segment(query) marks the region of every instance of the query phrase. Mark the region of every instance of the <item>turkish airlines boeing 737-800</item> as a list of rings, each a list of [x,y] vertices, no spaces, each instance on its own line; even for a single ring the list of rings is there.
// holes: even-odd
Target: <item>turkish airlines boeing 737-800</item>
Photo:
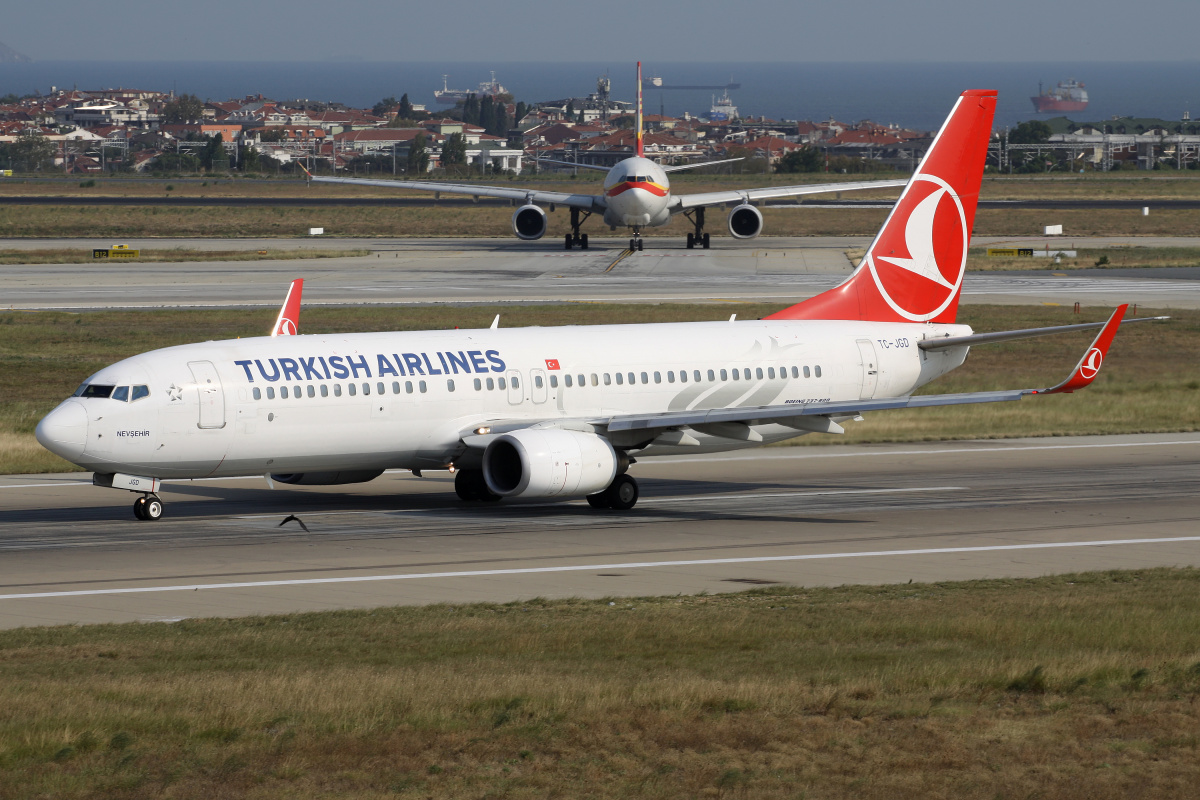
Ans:
[[[38,424],[36,436],[45,447],[95,474],[94,483],[140,493],[134,512],[144,520],[163,514],[156,492],[161,480],[266,474],[275,481],[305,485],[363,483],[392,468],[457,470],[456,489],[464,500],[587,498],[594,507],[630,509],[638,499],[638,483],[626,472],[636,459],[680,453],[706,453],[761,445],[812,432],[841,433],[843,423],[875,410],[1018,400],[1027,395],[1075,391],[1092,382],[1122,319],[1124,305],[1106,323],[981,334],[954,322],[996,98],[995,91],[964,92],[856,271],[840,286],[761,320],[694,323],[285,336],[296,330],[300,286],[295,285],[270,337],[181,345],[125,359],[98,372]],[[1051,389],[915,396],[912,392],[963,363],[970,345],[1091,327],[1103,328],[1068,380]]]
[[[705,208],[730,204],[735,205],[728,217],[728,229],[733,238],[744,239],[756,237],[762,231],[763,217],[752,202],[783,197],[903,186],[905,181],[880,181],[771,187],[682,195],[672,195],[666,173],[740,160],[664,166],[645,156],[643,138],[641,64],[637,63],[636,156],[621,161],[611,168],[542,159],[546,162],[607,172],[602,195],[577,194],[517,188],[435,182],[398,181],[345,178],[309,177],[316,182],[367,185],[466,195],[504,198],[523,203],[513,214],[512,227],[516,237],[525,240],[538,240],[545,234],[548,226],[547,216],[541,205],[560,205],[570,209],[572,233],[565,235],[565,248],[588,248],[588,235],[581,233],[581,225],[592,213],[601,214],[608,226],[633,229],[630,250],[643,250],[642,228],[666,225],[675,215],[683,214],[693,222],[694,231],[687,235],[687,247],[710,248],[710,236],[705,230]]]

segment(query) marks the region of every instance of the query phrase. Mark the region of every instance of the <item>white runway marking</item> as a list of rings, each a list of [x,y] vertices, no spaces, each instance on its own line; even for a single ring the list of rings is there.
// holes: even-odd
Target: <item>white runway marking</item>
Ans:
[[[430,579],[461,578],[593,571],[598,570],[658,568],[879,557],[976,553],[1066,548],[1200,542],[1200,536],[1188,537],[1106,540],[1071,542],[1033,543],[1029,544],[834,553],[713,559],[573,565],[546,567],[362,576],[166,586],[159,586],[0,595],[0,600],[35,599],[168,592],[297,586]]]

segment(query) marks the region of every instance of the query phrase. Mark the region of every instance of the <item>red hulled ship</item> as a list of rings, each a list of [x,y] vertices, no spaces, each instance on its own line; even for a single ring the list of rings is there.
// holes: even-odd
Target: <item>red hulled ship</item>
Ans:
[[[1085,85],[1072,79],[1064,82],[1059,82],[1055,88],[1043,91],[1039,82],[1039,94],[1031,98],[1037,113],[1058,113],[1083,111],[1087,108],[1089,100]]]

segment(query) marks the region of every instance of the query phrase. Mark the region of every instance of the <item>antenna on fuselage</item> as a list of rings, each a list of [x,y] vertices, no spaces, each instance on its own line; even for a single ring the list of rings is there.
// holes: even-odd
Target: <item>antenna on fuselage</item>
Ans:
[[[636,154],[639,158],[644,157],[643,130],[643,104],[642,81],[642,65],[640,61],[637,64],[637,90],[635,119],[636,131]]]

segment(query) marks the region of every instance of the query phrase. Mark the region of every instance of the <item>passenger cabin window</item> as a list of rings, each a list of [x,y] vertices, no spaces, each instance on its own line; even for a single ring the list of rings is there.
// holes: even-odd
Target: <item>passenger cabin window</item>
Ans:
[[[506,379],[502,377],[497,379],[499,389],[504,391],[507,387]]]
[[[405,390],[407,394],[412,394],[414,390],[413,385],[411,381],[405,381]]]
[[[288,399],[289,395],[289,388],[285,386],[280,388],[280,397],[283,399]]]
[[[275,389],[272,387],[267,387],[267,399],[275,399]]]
[[[732,379],[736,381],[740,379],[739,369],[733,369],[732,372]]]
[[[595,373],[591,373],[591,384],[593,387],[598,386],[598,375]]]
[[[376,387],[377,393],[381,395],[385,394],[385,384],[382,382],[378,382]]]
[[[488,390],[494,390],[495,388],[494,380],[490,377],[486,379],[486,385]]]
[[[427,389],[426,381],[419,381],[419,389],[420,393],[426,393]]]
[[[84,398],[109,398],[114,391],[114,387],[110,385],[91,384],[84,387],[77,395]]]
[[[473,379],[473,384],[476,391],[482,391],[482,380],[478,378]]]
[[[603,373],[603,380],[605,386],[611,385],[611,378],[609,373]],[[618,376],[619,379],[619,373]]]
[[[585,386],[585,377],[582,373],[577,376],[578,385],[581,387]],[[593,375],[593,385],[595,385],[595,375]]]
[[[349,396],[355,396],[357,392],[356,386],[352,383],[347,385],[347,389]]]
[[[128,402],[129,389],[128,385],[115,388],[110,398],[117,401]]]
[[[311,384],[306,387],[306,393],[309,398],[315,397],[315,387]]]
[[[254,387],[252,391],[253,399],[257,401],[262,399],[262,394],[260,388]]]
[[[448,391],[453,392],[455,391],[455,383],[453,379],[447,379],[447,387]]]
[[[668,371],[667,374],[668,383],[675,383],[675,375],[674,371]],[[685,373],[681,373],[682,376]],[[657,377],[657,372],[656,375]]]
[[[707,372],[708,381],[712,382],[716,380],[714,370],[710,369]]]
[[[297,385],[294,388],[294,397],[298,399],[302,397],[301,387]]]
[[[768,379],[775,379],[775,367],[768,367]]]
[[[150,393],[147,385],[136,385],[133,386],[130,401],[132,402],[148,396]]]
[[[764,376],[763,369],[760,367],[755,369],[755,376],[757,380],[762,380]]]
[[[803,366],[803,378],[811,378],[810,366]]]
[[[616,373],[616,385],[623,385],[624,382],[622,373]]]
[[[362,385],[363,396],[371,395],[371,388],[369,383],[365,382]]]
[[[636,384],[636,378],[634,373],[630,372],[628,375],[628,384],[632,385]]]
[[[392,394],[398,394],[401,392],[400,383],[397,381],[392,381]]]
[[[534,376],[534,383],[536,388],[543,388],[543,378],[539,375]]]
[[[822,372],[821,367],[818,365],[814,367],[814,374],[816,378],[822,377]]]
[[[571,374],[566,374],[564,377],[564,381],[565,387],[570,388],[573,386],[573,380]]]
[[[519,388],[519,381],[518,377],[514,376],[511,379],[511,386],[515,389]]]
[[[554,375],[550,375],[550,388],[558,388],[558,377]],[[540,377],[538,380],[540,381]]]
[[[645,385],[649,383],[648,374],[645,372],[640,373],[641,384]]]
[[[329,393],[328,386],[323,383],[320,387],[320,393],[321,397],[328,397]]]
[[[340,384],[333,384],[333,393],[336,398],[342,396],[342,388]]]
[[[723,382],[728,380],[727,370],[721,368],[720,373],[720,378]]]

